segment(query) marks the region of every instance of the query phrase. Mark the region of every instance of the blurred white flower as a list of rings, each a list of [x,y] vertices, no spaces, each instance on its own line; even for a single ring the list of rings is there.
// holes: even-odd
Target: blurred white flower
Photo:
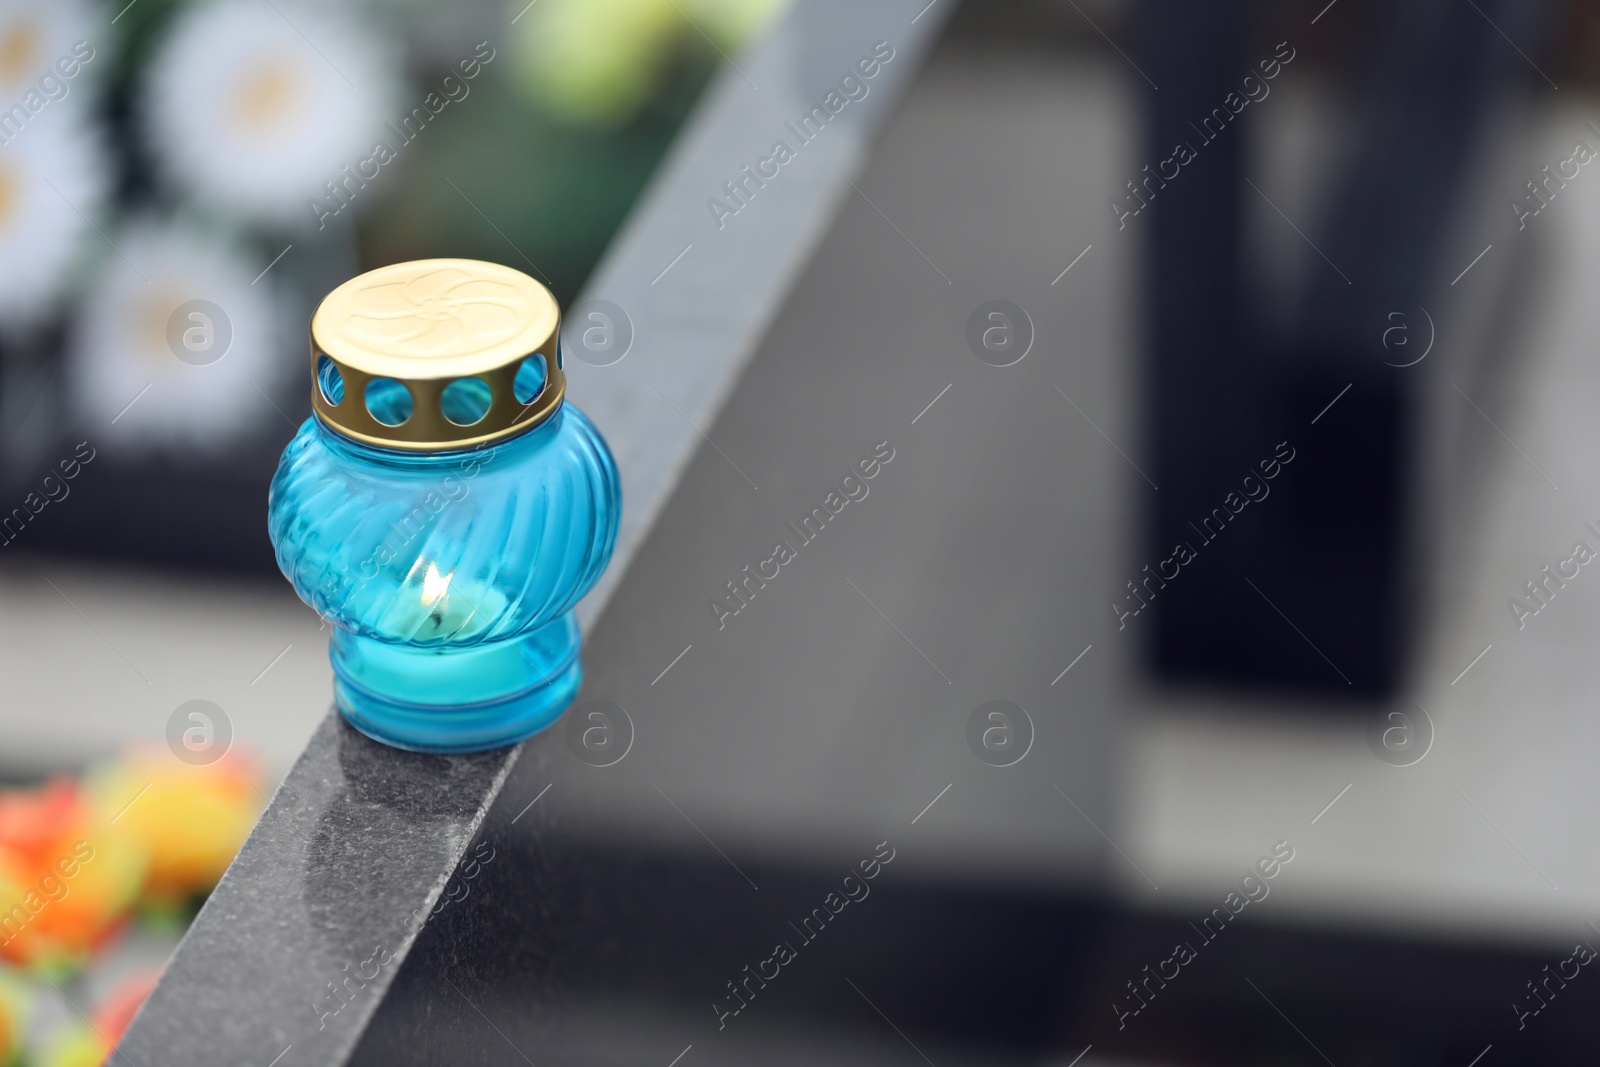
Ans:
[[[85,56],[74,51],[79,42],[88,42],[90,55],[97,55],[104,23],[88,0],[0,0],[0,106],[9,106],[23,97],[29,90],[39,88],[40,78],[50,73],[60,78],[65,70],[56,67],[58,61],[67,60],[65,69],[95,70],[106,64],[105,55],[99,55],[100,63],[81,63]],[[67,97],[88,95],[74,89]],[[75,70],[72,77],[81,80],[81,75]]]
[[[145,125],[161,166],[176,183],[206,203],[253,220],[302,225],[312,220],[307,201],[325,194],[324,183],[338,179],[340,168],[367,155],[385,131],[384,118],[393,110],[398,67],[391,51],[375,43],[372,28],[357,28],[341,11],[282,0],[226,0],[187,8],[152,61],[145,101]]]
[[[101,241],[88,220],[99,216],[106,189],[107,164],[97,135],[65,113],[31,125],[26,136],[15,138],[0,148],[0,324],[27,325],[50,313],[61,293],[82,240]]]
[[[252,284],[266,264],[243,258],[237,249],[185,224],[168,225],[146,219],[134,222],[113,236],[122,256],[108,256],[73,331],[68,350],[69,392],[92,437],[135,452],[158,448],[209,453],[281,416],[268,399],[296,364],[283,341],[281,310],[268,276]]]

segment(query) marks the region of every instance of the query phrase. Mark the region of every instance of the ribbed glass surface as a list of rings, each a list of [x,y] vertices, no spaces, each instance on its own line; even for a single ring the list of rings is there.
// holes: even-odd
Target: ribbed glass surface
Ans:
[[[620,480],[610,452],[590,420],[566,404],[545,423],[521,436],[462,451],[419,453],[374,448],[342,437],[313,418],[305,423],[285,451],[269,495],[269,530],[280,568],[306,602],[335,625],[333,657],[341,706],[358,726],[395,743],[434,750],[487,747],[514,722],[525,728],[532,702],[548,705],[558,689],[576,691],[577,630],[564,617],[598,578],[614,549],[621,509]],[[438,722],[419,735],[416,722],[436,708]],[[468,719],[477,724],[452,732],[450,724]],[[533,709],[553,719],[564,707]]]

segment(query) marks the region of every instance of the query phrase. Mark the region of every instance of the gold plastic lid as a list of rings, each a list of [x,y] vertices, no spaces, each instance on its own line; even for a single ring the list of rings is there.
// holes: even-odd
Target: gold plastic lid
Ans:
[[[552,294],[539,282],[515,269],[488,262],[462,259],[433,259],[398,263],[364,273],[335,288],[321,303],[311,318],[312,402],[318,417],[339,433],[368,444],[413,451],[458,449],[513,435],[544,422],[561,406],[566,386],[558,351],[560,310]],[[517,395],[517,374],[526,362],[543,356],[543,385],[532,395]],[[538,380],[525,373],[523,383]]]

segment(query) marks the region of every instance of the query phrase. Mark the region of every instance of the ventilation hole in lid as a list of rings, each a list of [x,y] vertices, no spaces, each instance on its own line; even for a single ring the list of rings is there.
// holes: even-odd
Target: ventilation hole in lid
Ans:
[[[536,354],[525,359],[519,367],[514,379],[513,390],[517,403],[525,405],[531,404],[542,392],[547,382],[547,366],[543,355]]]
[[[403,383],[391,378],[374,378],[369,382],[365,391],[366,406],[368,411],[376,421],[387,426],[398,426],[404,423],[411,417],[413,410],[413,399],[409,390]]]
[[[445,418],[454,425],[470,426],[479,422],[485,417],[491,406],[493,395],[489,384],[482,379],[473,377],[457,379],[446,386],[441,395],[441,410]]]
[[[327,355],[320,355],[318,361],[316,378],[319,391],[327,404],[337,407],[342,403],[345,391],[343,377],[336,364]]]

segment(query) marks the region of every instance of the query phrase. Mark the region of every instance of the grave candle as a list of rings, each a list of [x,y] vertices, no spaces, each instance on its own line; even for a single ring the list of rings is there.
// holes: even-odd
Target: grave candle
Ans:
[[[269,493],[269,529],[280,568],[302,598],[334,625],[330,645],[336,703],[353,726],[390,745],[426,751],[471,751],[513,743],[551,724],[575,698],[581,679],[580,637],[571,609],[602,573],[614,547],[621,507],[619,476],[608,448],[593,424],[565,399],[556,302],[541,284],[511,268],[470,260],[428,260],[392,265],[357,277],[333,290],[318,308],[311,322],[312,414],[286,449]]]

